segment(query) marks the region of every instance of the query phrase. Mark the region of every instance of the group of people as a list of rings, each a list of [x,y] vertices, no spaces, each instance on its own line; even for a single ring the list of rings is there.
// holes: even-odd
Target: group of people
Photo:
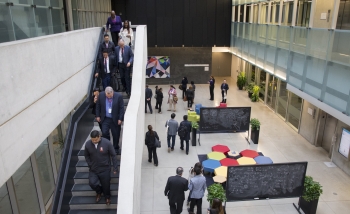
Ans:
[[[224,79],[222,84],[221,85],[220,90],[221,88],[222,99],[221,103],[226,103],[227,97],[227,92],[229,89],[229,87],[226,81],[226,79]],[[208,82],[209,86],[210,98],[209,100],[214,100],[214,92],[215,82],[215,78],[212,76],[210,76],[210,78]]]
[[[190,169],[188,180],[182,177],[184,171],[182,167],[178,167],[176,170],[176,175],[168,178],[165,188],[164,192],[165,196],[167,196],[169,201],[170,211],[171,214],[178,214],[182,212],[183,208],[183,204],[185,200],[185,191],[190,190],[190,192],[187,201],[187,205],[190,207],[187,209],[190,214],[194,214],[194,207],[197,206],[197,214],[202,214],[202,199],[204,195],[206,188],[206,179],[203,175],[203,170],[202,165],[199,161],[194,167]],[[222,203],[219,199],[214,199],[212,204],[208,211],[209,214],[224,214]]]

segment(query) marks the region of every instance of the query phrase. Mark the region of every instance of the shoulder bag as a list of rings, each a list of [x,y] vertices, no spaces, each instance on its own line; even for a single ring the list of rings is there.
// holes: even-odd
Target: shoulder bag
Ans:
[[[161,148],[161,141],[159,140],[155,137],[155,145],[157,148]]]

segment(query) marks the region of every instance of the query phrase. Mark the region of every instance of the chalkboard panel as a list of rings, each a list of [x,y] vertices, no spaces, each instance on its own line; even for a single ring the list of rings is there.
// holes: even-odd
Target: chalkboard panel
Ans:
[[[307,162],[295,162],[293,163],[288,163],[264,165],[252,165],[228,167],[226,189],[226,196],[228,201],[247,200],[263,199],[300,197],[303,191],[305,175],[307,167]]]
[[[249,129],[250,116],[251,112],[251,107],[229,107],[225,108],[200,108],[200,122],[199,126],[200,132],[227,132],[244,131],[248,131]]]

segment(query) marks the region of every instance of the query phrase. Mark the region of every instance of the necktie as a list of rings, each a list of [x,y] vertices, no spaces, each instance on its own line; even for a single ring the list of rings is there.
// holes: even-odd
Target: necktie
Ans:
[[[104,68],[106,74],[107,72],[107,61],[105,57],[104,62]]]

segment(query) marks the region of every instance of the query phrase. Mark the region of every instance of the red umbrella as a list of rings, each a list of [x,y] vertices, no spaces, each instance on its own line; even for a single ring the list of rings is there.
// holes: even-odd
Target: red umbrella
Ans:
[[[212,151],[219,152],[221,152],[227,155],[227,154],[230,150],[226,145],[222,145],[218,144],[219,145],[216,145],[212,147]]]
[[[242,151],[241,150],[240,155],[243,157],[247,157],[254,158],[260,155],[256,152],[257,151],[247,149]]]
[[[237,160],[229,158],[225,158],[225,159],[220,160],[221,165],[224,166],[238,166],[239,164],[237,161]]]

